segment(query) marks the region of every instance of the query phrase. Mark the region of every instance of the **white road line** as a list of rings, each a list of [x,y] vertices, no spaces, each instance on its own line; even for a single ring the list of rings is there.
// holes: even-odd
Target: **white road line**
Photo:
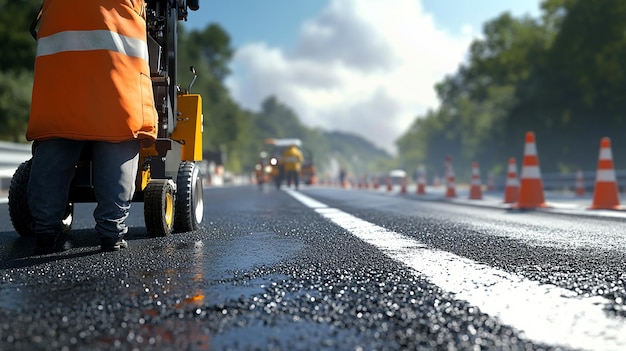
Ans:
[[[579,298],[574,292],[551,285],[542,285],[529,279],[494,268],[448,252],[430,248],[420,242],[363,220],[337,209],[330,207],[301,193],[285,190],[291,196],[364,241],[375,246],[392,258],[409,266],[444,290],[453,293],[455,297],[478,307],[481,311],[497,318],[502,322],[520,331],[524,337],[537,342],[580,349],[595,350],[626,350],[626,320],[619,317],[608,316],[602,308],[611,301],[601,297]]]

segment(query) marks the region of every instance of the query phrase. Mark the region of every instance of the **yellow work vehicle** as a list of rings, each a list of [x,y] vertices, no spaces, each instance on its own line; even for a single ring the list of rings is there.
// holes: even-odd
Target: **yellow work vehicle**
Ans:
[[[144,214],[147,233],[152,236],[167,236],[173,231],[191,231],[197,229],[203,218],[203,182],[201,174],[203,118],[201,96],[189,92],[196,78],[193,67],[194,78],[186,90],[177,83],[177,31],[178,21],[187,20],[188,10],[198,10],[198,0],[146,0],[146,19],[150,68],[159,128],[156,142],[140,151],[139,170],[136,181],[137,186],[133,201],[144,202]],[[31,161],[20,164],[13,177],[9,190],[9,210],[12,223],[18,234],[25,236],[33,236],[30,226],[31,217],[26,195]],[[71,229],[74,203],[95,202],[91,172],[91,161],[86,151],[77,165],[69,196],[64,224],[66,232]],[[37,16],[31,27],[31,32],[36,37]]]
[[[264,166],[262,167],[264,174],[271,179],[278,185],[279,185],[282,180],[283,174],[280,163],[282,155],[286,148],[293,144],[297,146],[302,152],[304,157],[304,161],[301,166],[300,178],[303,183],[309,185],[316,184],[316,168],[313,162],[312,152],[302,147],[302,143],[301,139],[295,138],[270,138],[264,140],[264,151],[260,154],[265,155],[265,161],[261,162]]]

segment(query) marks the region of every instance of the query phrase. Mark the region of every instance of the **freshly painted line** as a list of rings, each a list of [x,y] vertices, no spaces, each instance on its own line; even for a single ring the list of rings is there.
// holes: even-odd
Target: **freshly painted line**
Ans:
[[[392,258],[409,266],[444,290],[454,294],[455,298],[465,301],[521,332],[524,337],[537,342],[589,350],[626,350],[626,322],[623,318],[608,316],[602,308],[611,302],[603,297],[579,297],[575,292],[551,285],[541,284],[523,277],[500,270],[445,251],[433,249],[420,242],[363,220],[337,209],[330,207],[301,193],[285,190],[291,196],[364,241],[373,245]]]
[[[316,209],[317,208],[327,208],[328,206],[303,194],[299,192],[293,191],[289,189],[285,189],[285,191],[305,205],[310,208]]]

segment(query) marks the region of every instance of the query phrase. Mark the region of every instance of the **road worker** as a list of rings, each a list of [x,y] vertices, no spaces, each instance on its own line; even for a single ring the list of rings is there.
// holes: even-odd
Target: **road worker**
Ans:
[[[263,159],[259,159],[259,160],[255,166],[255,177],[256,183],[260,186],[262,186],[265,182],[265,178],[264,180],[265,174],[265,170],[264,163]]]
[[[282,179],[284,175],[283,165],[279,162],[280,156],[279,152],[275,156],[270,159],[270,163],[271,167],[270,176],[274,181],[274,183],[277,189],[280,189],[282,181]]]
[[[60,250],[59,236],[75,166],[83,150],[91,150],[93,181],[97,206],[93,213],[102,251],[115,251],[128,247],[124,237],[128,230],[125,223],[135,189],[140,144],[150,144],[156,138],[158,117],[155,107],[148,58],[144,0],[44,0],[38,32],[31,108],[26,137],[35,143],[28,187],[28,201],[33,219],[32,228],[36,236],[36,253],[48,253]]]
[[[288,187],[294,184],[296,191],[299,186],[299,174],[301,170],[301,165],[304,160],[303,154],[300,150],[295,144],[291,144],[283,153],[281,161],[286,179],[287,185]]]

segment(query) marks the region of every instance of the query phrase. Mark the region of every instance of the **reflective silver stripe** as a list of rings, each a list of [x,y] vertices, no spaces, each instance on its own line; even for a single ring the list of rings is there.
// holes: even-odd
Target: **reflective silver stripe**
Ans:
[[[36,56],[39,57],[63,52],[74,51],[83,51],[106,50],[117,52],[128,56],[140,58],[148,62],[148,50],[146,42],[142,40],[125,36],[118,33],[105,30],[95,30],[91,31],[66,31],[43,37],[38,39]]]
[[[537,155],[536,143],[525,143],[524,152],[524,156],[533,156]]]
[[[604,160],[612,160],[612,152],[611,148],[601,148],[600,152],[599,159]]]
[[[601,182],[616,182],[616,175],[614,170],[598,170],[596,176],[596,181]]]
[[[505,186],[519,186],[519,182],[517,178],[507,178]]]
[[[286,162],[299,162],[299,159],[297,157],[293,156],[288,156],[290,157],[285,157],[283,161]]]
[[[526,179],[539,179],[541,178],[539,166],[524,166],[522,170],[522,173],[521,178]]]

